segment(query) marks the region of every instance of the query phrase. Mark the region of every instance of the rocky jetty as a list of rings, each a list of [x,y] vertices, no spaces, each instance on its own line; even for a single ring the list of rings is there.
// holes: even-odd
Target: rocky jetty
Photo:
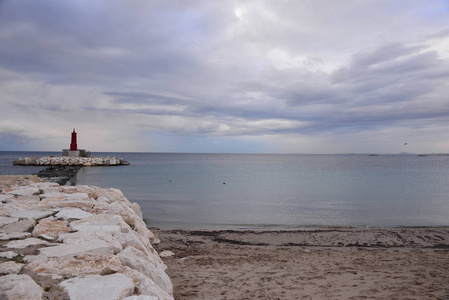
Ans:
[[[21,157],[17,160],[13,162],[14,165],[35,166],[110,166],[129,165],[129,163],[122,158],[112,157],[86,157],[64,156],[52,156],[40,157],[34,156],[32,157]]]
[[[69,187],[47,182],[29,182],[25,185],[3,185],[0,202],[0,299],[109,299],[172,300],[173,287],[170,279],[165,272],[166,267],[151,244],[159,241],[144,223],[139,205],[135,203],[130,203],[118,189],[103,189],[91,186],[81,186]]]

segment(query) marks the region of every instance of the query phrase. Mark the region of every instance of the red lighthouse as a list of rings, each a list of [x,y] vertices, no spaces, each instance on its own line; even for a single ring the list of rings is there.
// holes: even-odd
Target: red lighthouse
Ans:
[[[75,151],[79,150],[77,148],[77,132],[76,134],[75,129],[73,129],[73,131],[71,135],[71,138],[70,151]]]

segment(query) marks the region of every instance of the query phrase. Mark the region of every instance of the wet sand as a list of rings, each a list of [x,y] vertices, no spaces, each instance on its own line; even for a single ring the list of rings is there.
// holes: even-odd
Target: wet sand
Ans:
[[[162,259],[168,267],[167,271],[174,285],[174,295],[176,300],[228,299],[449,299],[449,228],[318,228],[306,230],[288,231],[201,231],[175,230],[153,230],[159,237],[162,242],[154,247],[159,251],[172,250],[176,255]]]

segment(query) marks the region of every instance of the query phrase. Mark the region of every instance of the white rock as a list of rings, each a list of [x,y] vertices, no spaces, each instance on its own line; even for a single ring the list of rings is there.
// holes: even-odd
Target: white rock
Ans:
[[[124,299],[122,300],[161,300],[157,297],[148,295],[137,295],[139,296],[133,295],[135,296],[131,296],[127,297]]]
[[[59,189],[59,184],[55,183],[47,182],[41,182],[37,183],[31,183],[30,186],[45,190],[46,189],[48,189],[52,187],[58,187]]]
[[[20,211],[14,212],[9,215],[12,217],[22,219],[31,219],[35,220],[47,217],[52,215],[55,214],[53,211],[47,210],[22,210]]]
[[[71,194],[59,193],[51,194],[46,195],[46,194],[41,195],[42,199],[38,205],[42,207],[51,208],[68,207],[83,208],[90,209],[95,205],[94,200],[89,198],[88,194],[84,193],[75,193]]]
[[[105,255],[102,254],[88,253],[69,258],[57,257],[52,257],[50,258],[42,256],[37,256],[33,257],[27,256],[25,258],[29,263],[26,268],[36,273],[44,275],[44,274],[66,276],[97,275],[117,273],[123,268],[123,266],[117,257],[111,254]]]
[[[139,294],[153,296],[160,300],[174,300],[174,298],[160,287],[153,282],[153,281],[143,274],[139,272],[128,267],[123,267],[125,268],[121,272],[132,279],[133,279],[136,290]]]
[[[3,241],[10,240],[23,239],[31,237],[31,233],[27,232],[13,232],[13,233],[6,234],[8,233],[0,233],[0,240]]]
[[[25,269],[40,275],[49,275],[59,280],[67,276],[85,276],[60,285],[67,290],[73,287],[70,299],[105,299],[105,291],[113,290],[122,284],[127,285],[126,293],[111,299],[162,300],[173,300],[171,282],[165,271],[166,267],[150,243],[157,239],[143,221],[139,205],[130,203],[119,189],[104,189],[89,186],[61,187],[54,184],[31,184],[35,190],[23,186],[6,190],[11,193],[0,198],[0,216],[7,218],[2,220],[15,221],[0,228],[0,240],[28,238],[24,240],[12,240],[3,245],[9,248],[23,248],[34,245],[45,245],[51,247],[41,247],[39,255],[28,255],[23,258],[27,262]],[[19,272],[20,266],[13,262],[3,265],[4,273]],[[50,243],[41,239],[29,238],[31,229],[36,236],[48,238],[58,237],[58,244]],[[14,258],[17,254],[9,250],[0,256],[9,259]],[[79,294],[90,288],[99,292],[96,297],[92,291],[87,292],[88,296]],[[106,283],[94,284],[97,280],[114,282],[109,288]],[[76,164],[86,163],[84,159],[78,158]],[[74,287],[80,281],[85,288]],[[113,280],[116,275],[122,280]],[[75,232],[65,232],[69,228]],[[28,294],[22,299],[30,299]],[[139,295],[131,296],[134,292]],[[91,164],[97,164],[92,160]],[[0,280],[0,286],[4,276]],[[4,294],[0,294],[2,300]]]
[[[9,217],[11,213],[17,211],[21,209],[20,207],[15,204],[11,202],[10,202],[3,204],[3,203],[1,204],[0,215],[0,216],[5,217]],[[1,222],[0,225],[1,227]]]
[[[172,251],[168,250],[166,250],[162,251],[159,255],[161,257],[170,257],[175,255]]]
[[[39,249],[41,254],[50,257],[64,257],[68,258],[77,255],[87,253],[109,254],[113,254],[113,247],[105,241],[98,239],[94,240],[83,242],[75,244],[65,244],[58,246],[51,247],[47,247]]]
[[[18,196],[17,198],[13,198],[12,201],[13,203],[20,204],[36,204],[40,201],[40,197],[35,195],[24,195],[22,196]]]
[[[39,195],[40,199],[49,198],[64,198],[66,194],[61,192],[58,190],[50,190],[46,191],[42,194]]]
[[[108,189],[102,189],[97,192],[98,194],[98,196],[103,196],[109,199],[109,203],[111,203],[115,201],[120,201],[128,203],[130,206],[130,203],[119,189],[110,188]]]
[[[13,274],[1,277],[0,284],[0,299],[11,300],[41,300],[44,292],[42,288],[28,275],[17,275]]]
[[[31,246],[38,245],[48,245],[49,243],[40,239],[34,238],[26,238],[28,239],[20,240],[15,240],[11,241],[8,243],[6,245],[7,248],[15,248],[19,249],[24,248]]]
[[[8,224],[3,226],[0,231],[4,233],[23,232],[29,232],[36,225],[36,221],[34,220],[22,220],[17,222]]]
[[[39,222],[34,228],[32,232],[32,235],[36,237],[42,235],[46,235],[51,236],[50,240],[51,239],[57,238],[59,234],[64,232],[68,232],[70,231],[70,227],[68,226],[68,222],[63,220],[57,220],[57,219],[53,217],[49,217],[41,220]]]
[[[89,195],[86,193],[74,193],[70,194],[65,194],[65,199],[68,201],[74,200],[83,201],[89,201],[90,199]]]
[[[2,258],[11,259],[18,255],[18,254],[12,251],[8,251],[4,252],[0,252],[0,257]]]
[[[41,234],[37,237],[39,238],[43,238],[41,239],[52,241],[56,239],[56,237],[44,234]]]
[[[125,247],[131,246],[141,251],[146,255],[150,257],[156,261],[163,266],[164,270],[166,268],[162,261],[157,254],[157,253],[151,245],[148,240],[144,239],[141,235],[134,231],[128,233],[123,233],[119,232],[117,233],[113,233],[114,238],[118,240],[124,249]]]
[[[160,264],[153,260],[150,260],[148,256],[144,255],[141,251],[138,250],[133,247],[128,247],[121,252],[116,256],[121,260],[122,264],[142,273],[147,276],[152,280],[165,291],[169,294],[172,294],[173,290],[173,287],[170,279]]]
[[[84,231],[86,232],[81,231],[81,232],[68,233],[60,234],[58,240],[63,242],[66,244],[75,244],[92,240],[99,239],[104,241],[108,243],[113,249],[114,254],[117,254],[125,248],[121,244],[116,237],[113,236],[111,232],[103,231],[96,231],[92,232]]]
[[[156,238],[152,232],[147,228],[146,224],[143,220],[136,218],[134,223],[135,229],[135,230],[147,239],[148,239],[152,242],[156,240]]]
[[[114,274],[105,276],[95,275],[90,275],[83,277],[77,277],[61,282],[59,285],[63,290],[67,292],[71,300],[96,300],[101,299],[116,300],[120,300],[133,294],[134,289],[134,285],[132,280],[128,277],[122,274]]]
[[[106,214],[100,214],[98,215],[93,215],[89,217],[82,220],[76,221],[70,223],[70,227],[74,230],[79,231],[91,231],[89,232],[97,231],[120,232],[128,232],[132,231],[131,227],[123,221],[123,219],[119,216],[113,216]]]
[[[139,218],[143,220],[143,215],[140,207],[138,203],[134,202],[132,204],[131,202],[131,207],[135,213],[136,213]]]
[[[115,157],[111,157],[110,160],[110,165],[116,165],[117,163],[117,158]]]
[[[24,265],[25,264],[22,264],[16,263],[12,261],[10,261],[6,262],[0,263],[0,274],[18,274],[22,269]]]
[[[19,219],[15,217],[8,217],[0,216],[0,226],[3,226],[7,224],[14,223],[18,221],[19,221]]]
[[[0,194],[0,202],[9,202],[11,198],[12,199],[15,198],[11,195]]]
[[[93,232],[97,231],[112,232],[121,232],[121,227],[118,225],[109,225],[105,224],[101,225],[85,224],[70,224],[70,228],[73,230],[81,232]]]
[[[134,222],[136,218],[137,220],[137,216],[133,210],[124,203],[122,202],[116,201],[109,204],[104,203],[100,203],[98,204],[94,207],[94,211],[98,211],[102,213],[113,215],[120,215],[125,222],[132,227],[134,227]]]
[[[6,192],[5,194],[20,195],[30,195],[39,194],[40,190],[38,188],[26,186],[23,186],[19,187],[15,187],[15,188],[11,190]]]

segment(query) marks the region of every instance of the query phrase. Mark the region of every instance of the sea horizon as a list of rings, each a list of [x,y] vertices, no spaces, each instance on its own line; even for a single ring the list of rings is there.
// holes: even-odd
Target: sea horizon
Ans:
[[[446,184],[449,178],[449,160],[447,156],[421,157],[416,154],[386,154],[373,156],[369,154],[301,154],[193,153],[92,152],[92,155],[114,156],[121,157],[130,162],[130,166],[82,168],[67,185],[87,185],[120,189],[129,200],[138,203],[150,228],[219,229],[290,229],[324,227],[420,227],[449,226],[449,206],[447,199],[449,188]],[[44,167],[12,166],[12,160],[18,159],[17,154],[38,155],[55,154],[59,152],[9,151],[0,151],[1,174],[36,173]]]

